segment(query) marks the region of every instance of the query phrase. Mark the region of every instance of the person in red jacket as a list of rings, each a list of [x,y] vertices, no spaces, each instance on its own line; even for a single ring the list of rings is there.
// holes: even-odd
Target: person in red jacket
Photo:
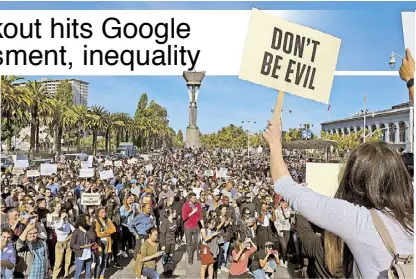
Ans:
[[[198,238],[200,233],[199,222],[201,222],[202,227],[204,227],[202,215],[201,205],[197,201],[196,194],[192,192],[189,195],[189,200],[184,203],[182,210],[182,218],[184,222],[184,228],[186,240],[186,246],[188,257],[188,263],[192,265],[195,251],[197,251],[197,258],[199,258],[199,243]]]

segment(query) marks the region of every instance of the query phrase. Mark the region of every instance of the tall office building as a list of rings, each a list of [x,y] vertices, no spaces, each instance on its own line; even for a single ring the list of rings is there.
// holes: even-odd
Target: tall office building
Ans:
[[[72,87],[72,91],[74,95],[74,99],[73,101],[74,105],[79,105],[88,106],[88,87],[89,83],[78,79],[65,79],[68,80]],[[51,96],[53,96],[56,92],[60,83],[63,80],[55,79],[42,78],[39,82],[45,83],[46,89]],[[19,86],[24,86],[27,84],[23,83],[20,83]]]

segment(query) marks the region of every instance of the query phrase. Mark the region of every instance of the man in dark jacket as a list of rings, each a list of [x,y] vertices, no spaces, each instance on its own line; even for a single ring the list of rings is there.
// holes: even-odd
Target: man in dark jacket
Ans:
[[[111,197],[108,202],[106,207],[107,217],[110,218],[114,225],[116,229],[115,233],[111,234],[112,242],[112,258],[114,263],[114,267],[119,268],[121,268],[121,266],[118,262],[117,257],[119,250],[119,244],[121,237],[121,221],[120,208],[117,204],[114,198],[115,197]],[[108,262],[109,260],[110,256],[109,258],[108,256]],[[107,266],[109,266],[108,264],[107,262]]]

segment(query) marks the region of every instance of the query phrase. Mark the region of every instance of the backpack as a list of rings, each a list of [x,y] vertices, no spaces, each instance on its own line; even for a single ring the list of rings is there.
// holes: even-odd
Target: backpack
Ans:
[[[389,252],[393,257],[392,263],[388,271],[388,279],[397,279],[414,278],[414,272],[413,255],[403,255],[397,254],[394,243],[387,229],[381,219],[377,214],[375,210],[370,210],[370,211],[374,225],[380,236],[384,244]],[[354,261],[360,279],[363,278],[359,270],[356,262]]]

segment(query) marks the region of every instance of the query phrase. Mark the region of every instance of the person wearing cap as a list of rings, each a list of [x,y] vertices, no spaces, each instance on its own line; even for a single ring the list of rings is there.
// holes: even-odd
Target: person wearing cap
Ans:
[[[243,209],[245,208],[249,209],[250,213],[250,217],[255,218],[256,216],[256,208],[253,202],[252,195],[252,193],[250,192],[246,192],[245,194],[236,201],[241,213],[243,214]]]
[[[276,271],[278,266],[280,263],[278,253],[276,250],[273,250],[273,242],[267,241],[263,249],[259,249],[253,254],[254,256],[249,269],[256,279],[272,278],[272,274]]]

